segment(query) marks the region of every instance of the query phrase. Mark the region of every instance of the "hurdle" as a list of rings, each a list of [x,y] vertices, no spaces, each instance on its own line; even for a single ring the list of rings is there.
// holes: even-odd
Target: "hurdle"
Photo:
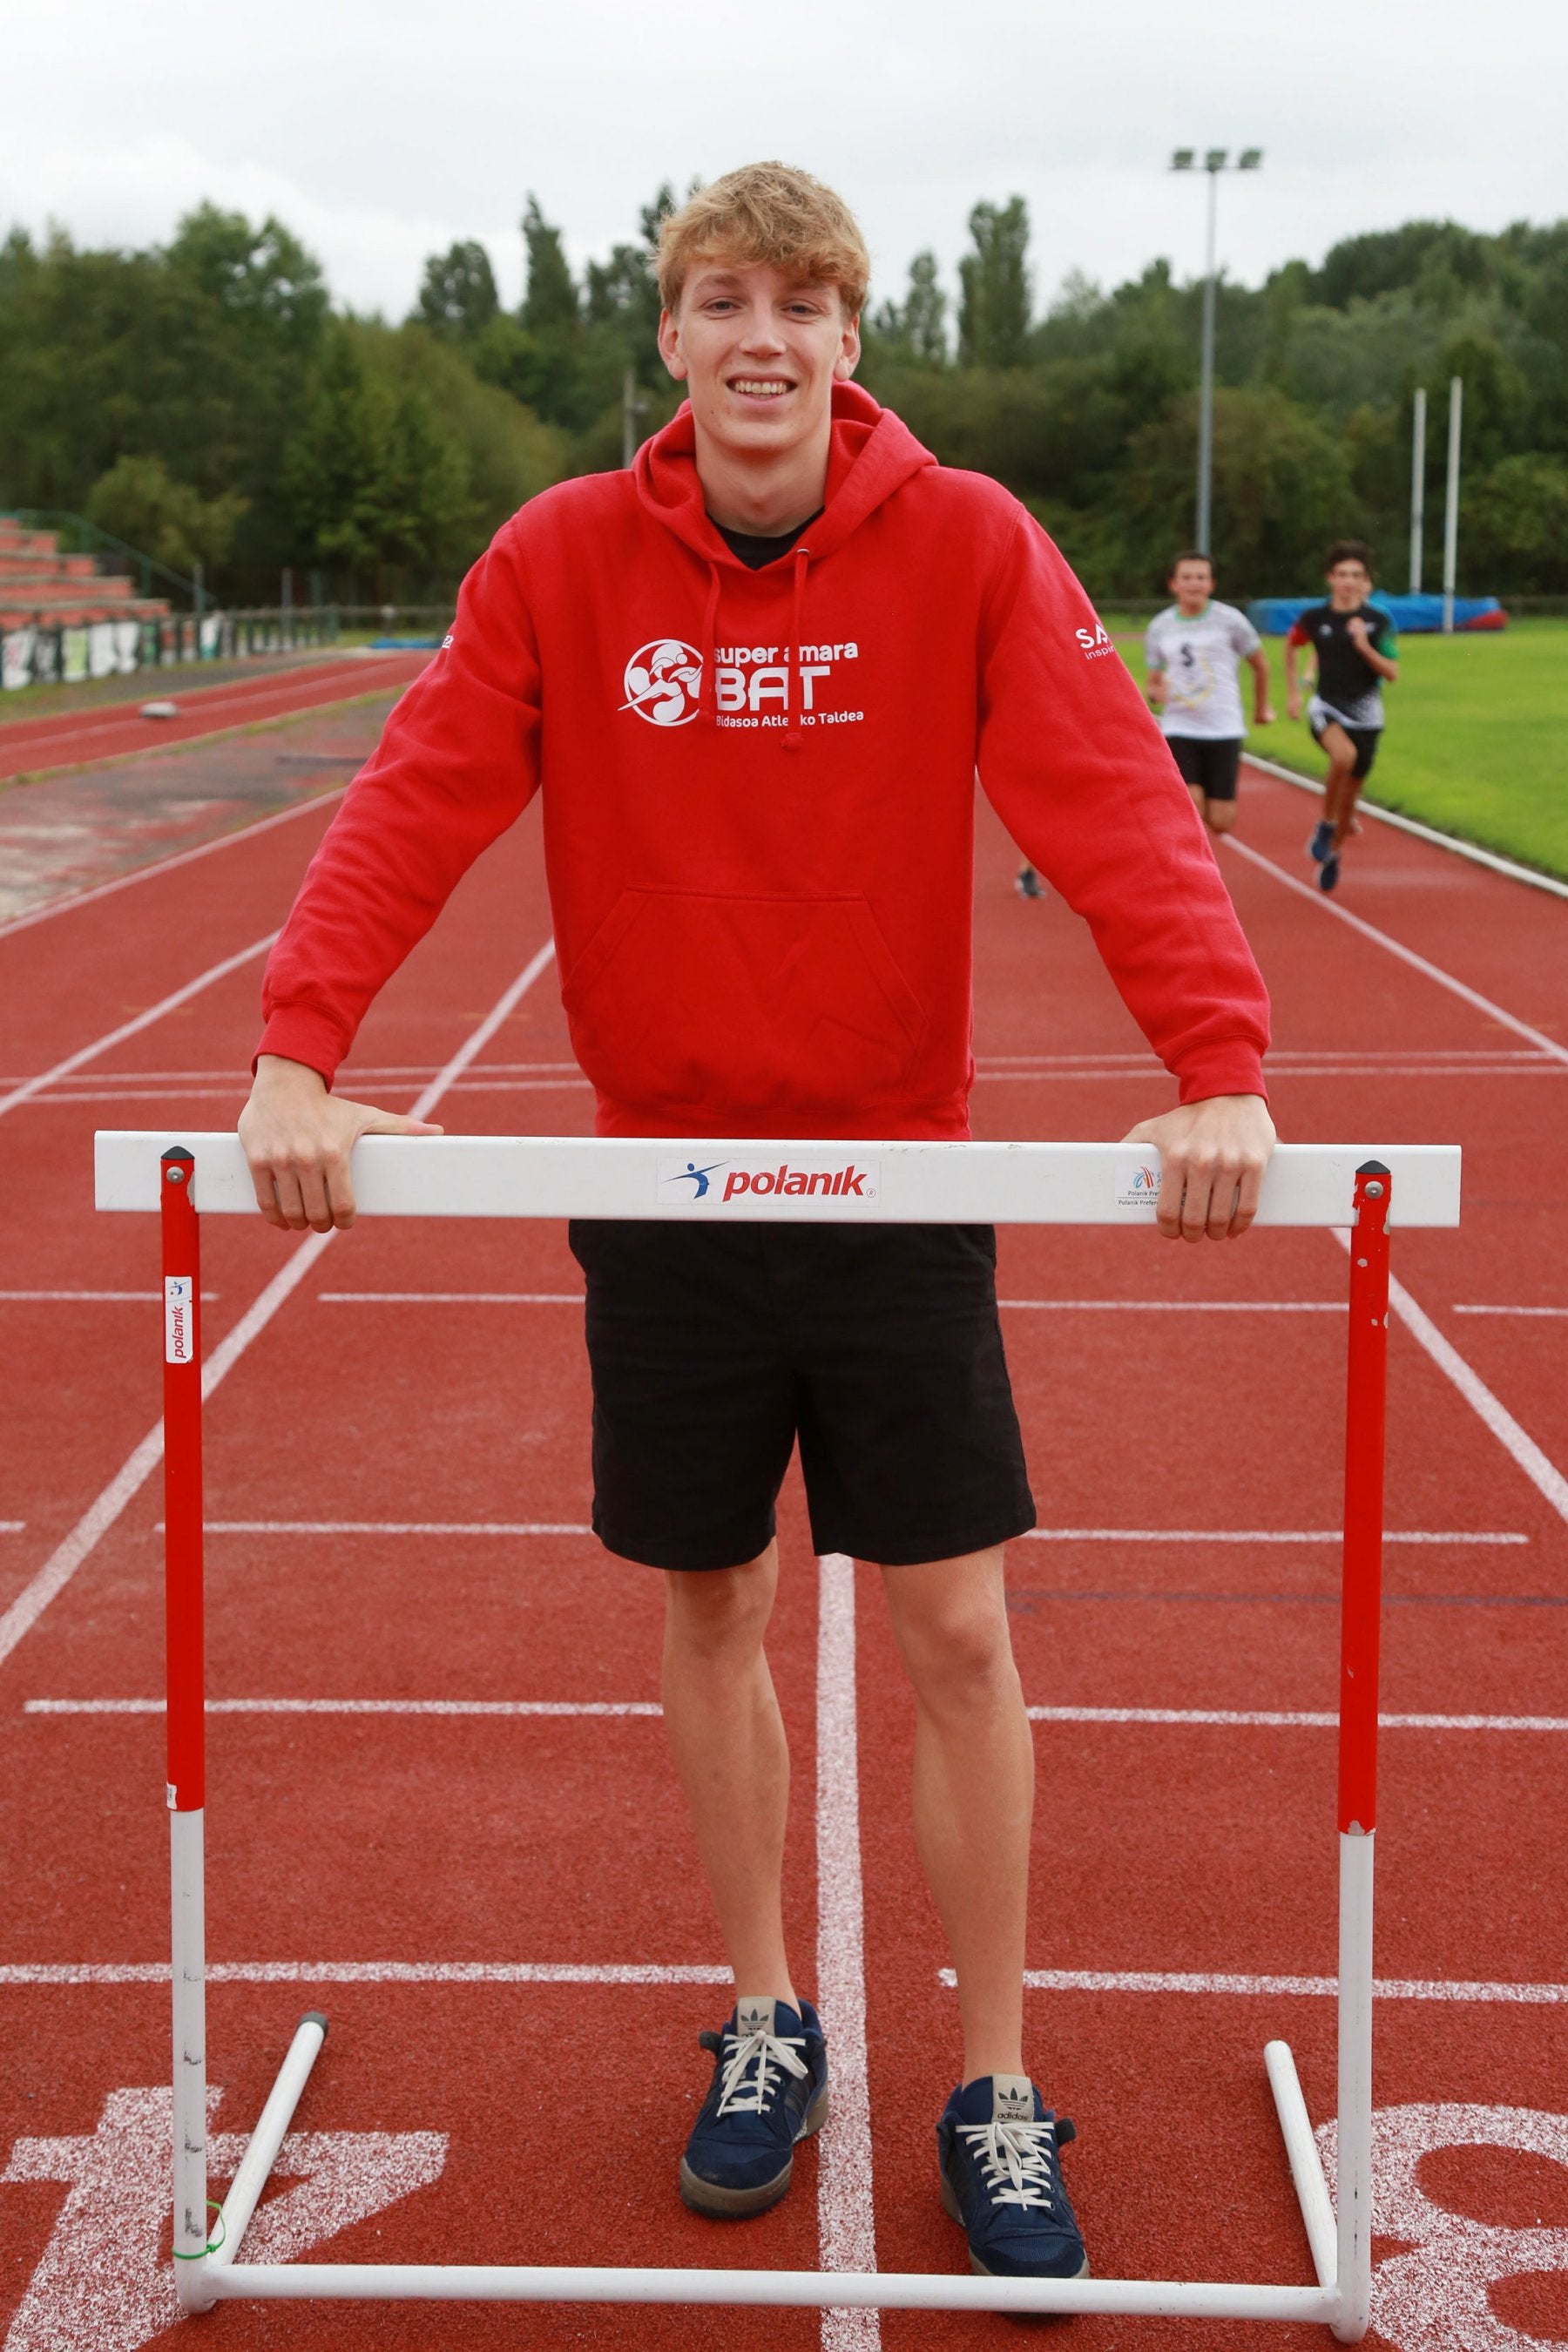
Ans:
[[[1341,2342],[1359,2342],[1369,2326],[1371,2282],[1373,1912],[1390,1226],[1438,1227],[1458,1224],[1460,1152],[1453,1146],[1280,1146],[1264,1180],[1257,1225],[1340,1229],[1349,1244],[1349,1286],[1338,1796],[1339,1906],[1337,2036],[1338,2211],[1333,2209],[1289,2045],[1269,2041],[1264,2060],[1316,2277],[1315,2285],[1121,2279],[1012,2280],[952,2274],[508,2264],[243,2263],[236,2257],[326,2033],[326,2018],[310,2011],[298,2028],[209,2237],[207,2192],[204,1891],[205,1753],[200,1216],[256,1212],[251,1176],[233,1133],[100,1132],[96,1139],[96,1207],[161,1214],[163,1246],[168,1804],[170,1815],[174,2084],[174,2264],[180,2304],[194,2314],[227,2300],[331,2298],[901,2308],[1322,2322]],[[562,1138],[368,1138],[353,1152],[356,1201],[365,1216],[1082,1224],[1148,1229],[1157,1210],[1160,1165],[1147,1149],[1098,1144],[669,1140]]]

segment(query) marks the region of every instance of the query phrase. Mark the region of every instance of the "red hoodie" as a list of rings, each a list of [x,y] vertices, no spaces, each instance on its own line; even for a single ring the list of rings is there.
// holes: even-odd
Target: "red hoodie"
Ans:
[[[754,572],[731,554],[705,513],[688,408],[640,451],[635,467],[558,485],[505,524],[463,585],[453,633],[398,707],[324,837],[266,971],[261,1048],[334,1076],[374,996],[428,928],[468,866],[542,790],[546,866],[572,1046],[597,1091],[601,1134],[947,1139],[968,1135],[974,773],[1025,855],[1088,922],[1118,990],[1186,1099],[1262,1090],[1268,999],[1198,818],[1141,696],[1060,553],[1018,502],[991,478],[941,467],[899,420],[854,385],[837,385],[826,507],[788,556]]]

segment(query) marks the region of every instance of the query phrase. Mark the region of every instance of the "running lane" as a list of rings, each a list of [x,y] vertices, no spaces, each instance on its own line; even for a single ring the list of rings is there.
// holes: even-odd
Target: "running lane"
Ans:
[[[326,2007],[333,2030],[304,2103],[293,2242],[343,2256],[813,2264],[868,2230],[882,2267],[959,2271],[963,2246],[935,2200],[931,2127],[952,2083],[955,2006],[906,1823],[911,1718],[872,1567],[856,1569],[855,1658],[818,1595],[796,1479],[786,1484],[774,1670],[795,1754],[786,1904],[804,1979],[825,1958],[864,1981],[870,2062],[870,2179],[823,2168],[853,2121],[847,2104],[775,2213],[733,2231],[698,2222],[675,2198],[675,2156],[707,2076],[694,2037],[729,2001],[656,1716],[658,1579],[609,1560],[591,1540],[578,1276],[559,1227],[371,1224],[328,1244],[226,1375],[208,1409],[211,2062],[220,2133],[247,2128],[300,2010]],[[1344,1254],[1328,1234],[1267,1234],[1211,1252],[1135,1235],[1017,1230],[1002,1237],[1004,1313],[1042,1520],[1010,1559],[1012,1619],[1041,1766],[1027,2000],[1031,2063],[1083,2135],[1067,2161],[1099,2270],[1306,2279],[1309,2267],[1261,2067],[1269,2034],[1292,2040],[1315,2119],[1332,2100],[1332,1732],[1312,1719],[1333,1706]],[[1458,1307],[1547,1302],[1554,1276],[1517,1242],[1507,1158],[1521,1132],[1561,1155],[1560,1081],[1523,1041],[1245,858],[1226,869],[1276,994],[1282,1131],[1462,1140],[1468,1155],[1466,1227],[1396,1239],[1395,1267],[1502,1412],[1492,1423],[1406,1323],[1394,1333],[1385,1706],[1483,1723],[1390,1727],[1384,1742],[1378,2103],[1407,2138],[1434,2103],[1504,2109],[1568,2136],[1561,1836],[1562,1742],[1563,1718],[1564,1520],[1497,1432],[1511,1425],[1563,1464],[1546,1410],[1510,1372],[1509,1324]],[[163,2194],[155,2086],[166,2069],[165,1944],[157,1474],[151,1475],[0,1665],[0,1769],[27,1799],[6,1814],[0,1991],[13,2064],[0,2114],[4,2352],[134,2352],[173,2316],[153,2263]],[[88,1138],[93,1125],[226,1124],[243,1100],[258,954],[0,1118],[15,1287],[50,1295],[0,1300],[16,1471],[0,1495],[0,1609],[36,1577],[153,1424],[158,1380],[152,1222],[90,1214]],[[36,1076],[261,938],[279,920],[324,810],[0,942],[0,991],[27,974],[7,1069]],[[982,817],[977,968],[980,1132],[1046,1137],[1115,1135],[1171,1097],[1072,919],[1013,896],[1007,846]],[[345,1086],[405,1108],[479,1028],[547,935],[532,820],[485,860],[368,1022]],[[218,2324],[237,2347],[734,2344],[723,2314],[235,2307]],[[449,1084],[437,1117],[474,1131],[585,1132],[591,1111],[544,970]],[[1442,2208],[1523,2231],[1492,2305],[1515,2331],[1564,2332],[1550,2166],[1440,2138],[1421,2176]],[[1532,945],[1518,983],[1440,938],[1420,881],[1384,884],[1372,844],[1352,904],[1469,985],[1548,1034],[1557,1013]],[[224,1218],[205,1236],[209,1356],[304,1244]],[[742,2321],[748,2340],[841,2352],[994,2340],[1003,2322],[896,2315],[843,2330],[797,2313]],[[1084,2321],[1075,2344],[1305,2347],[1316,2333]],[[1301,868],[1298,795],[1247,784],[1247,841],[1293,876]],[[1516,887],[1465,868],[1465,939],[1519,921]],[[1433,2322],[1376,2338],[1398,2352],[1475,2352],[1441,2293]],[[864,1934],[844,1893],[846,1798],[859,1803]],[[1436,2224],[1413,2255],[1457,2274]]]
[[[203,688],[195,677],[150,685],[146,699],[176,703],[175,716],[151,719],[118,705],[12,720],[0,729],[0,781],[126,756],[168,744],[259,723],[317,706],[408,684],[427,663],[427,653],[401,652],[384,656],[343,656],[310,662],[291,672]]]

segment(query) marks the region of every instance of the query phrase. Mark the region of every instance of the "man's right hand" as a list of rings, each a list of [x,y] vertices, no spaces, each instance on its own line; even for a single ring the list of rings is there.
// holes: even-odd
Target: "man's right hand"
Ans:
[[[238,1133],[249,1163],[259,1210],[266,1220],[281,1230],[326,1232],[353,1225],[356,1213],[350,1171],[352,1146],[364,1134],[435,1135],[444,1132],[440,1126],[334,1097],[316,1070],[278,1055],[259,1056],[250,1098],[238,1121]]]

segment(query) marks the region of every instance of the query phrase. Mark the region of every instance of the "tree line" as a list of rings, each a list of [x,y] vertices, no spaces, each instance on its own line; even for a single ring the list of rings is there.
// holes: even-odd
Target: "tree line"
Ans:
[[[521,223],[527,284],[517,310],[502,305],[486,247],[465,240],[427,259],[415,308],[400,324],[334,307],[320,266],[283,224],[200,205],[165,245],[141,251],[80,249],[59,229],[37,243],[18,228],[0,247],[0,509],[73,510],[183,572],[198,561],[229,600],[273,601],[282,568],[344,602],[442,598],[501,520],[550,482],[620,462],[623,381],[632,372],[647,431],[672,414],[679,395],[658,361],[650,244],[675,193],[666,185],[642,208],[633,236],[575,273],[560,230],[530,197]],[[1515,594],[1568,593],[1568,221],[1482,235],[1451,223],[1419,222],[1342,241],[1317,268],[1291,260],[1253,289],[1221,280],[1217,299],[1214,550],[1226,590],[1239,595],[1310,588],[1325,542],[1347,532],[1371,539],[1389,585],[1405,586],[1413,389],[1429,392],[1428,515],[1440,515],[1447,380],[1465,378],[1461,576],[1467,589]],[[1169,554],[1191,538],[1201,289],[1160,260],[1110,291],[1075,275],[1041,310],[1032,279],[1026,206],[1016,198],[974,205],[953,290],[928,251],[867,317],[861,379],[946,462],[994,474],[1030,505],[1100,598],[1158,593]]]

